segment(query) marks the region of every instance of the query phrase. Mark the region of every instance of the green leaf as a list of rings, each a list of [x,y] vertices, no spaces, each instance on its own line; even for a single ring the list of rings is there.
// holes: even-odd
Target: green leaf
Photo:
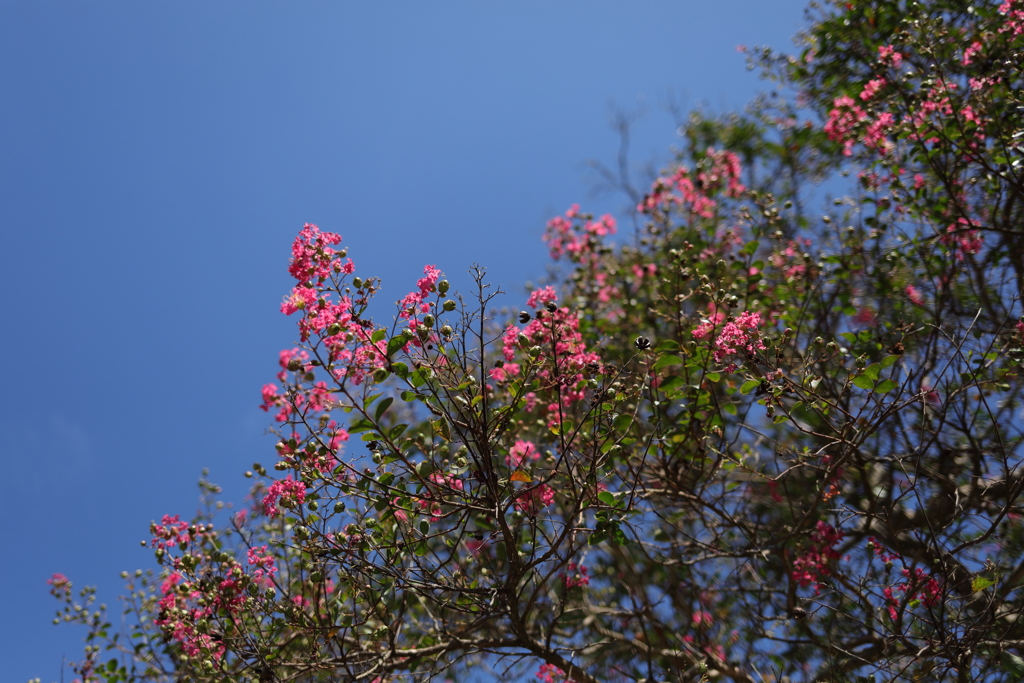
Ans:
[[[654,365],[652,369],[656,371],[668,366],[680,364],[684,363],[683,359],[675,355],[668,354],[662,356]]]
[[[853,383],[856,387],[867,390],[872,390],[875,384],[875,380],[865,375],[859,375],[853,379]]]
[[[381,418],[393,402],[394,398],[389,396],[380,401],[377,406],[375,412],[375,419],[378,423]]]
[[[386,335],[386,331],[383,329],[377,329],[371,336],[371,340],[373,343],[377,343],[384,339]]]
[[[607,505],[614,506],[616,501],[615,495],[608,491],[601,491],[598,495],[599,500],[603,503]]]
[[[1012,653],[1004,651],[1001,657],[1003,668],[1015,677],[1019,679],[1024,678],[1024,659]]]
[[[985,589],[993,585],[995,585],[996,581],[979,575],[973,578],[971,586],[972,588],[972,592],[976,593]]]
[[[785,415],[776,415],[774,419],[773,418],[773,422],[777,424],[780,423],[785,422],[789,418]]]
[[[402,348],[411,340],[403,333],[391,339],[387,344],[386,353],[389,357]]]
[[[350,433],[356,433],[365,431],[375,429],[375,425],[368,420],[361,418],[354,422],[349,426],[347,431]]]
[[[898,387],[899,385],[896,381],[889,379],[885,379],[878,383],[878,384],[874,389],[875,392],[880,393],[887,393]]]
[[[878,379],[881,368],[878,363],[874,363],[863,369],[863,374],[873,380],[877,380]]]
[[[880,363],[882,369],[886,369],[891,366],[898,360],[899,356],[895,355],[889,355],[883,359]]]
[[[711,382],[716,383],[721,380],[721,374],[714,372],[706,374],[706,378]]]
[[[399,424],[392,428],[388,436],[393,441],[395,440],[407,429],[408,425],[403,423],[404,424]]]
[[[761,379],[751,379],[744,383],[740,388],[740,394],[747,394],[761,384]]]
[[[405,379],[408,377],[409,373],[408,367],[405,363],[401,362],[395,362],[390,366],[390,370],[397,376],[400,378]]]

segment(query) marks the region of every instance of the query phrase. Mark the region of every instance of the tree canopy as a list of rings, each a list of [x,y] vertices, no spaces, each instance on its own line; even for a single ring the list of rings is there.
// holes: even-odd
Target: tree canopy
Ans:
[[[52,592],[66,604],[64,619],[88,626],[87,652],[76,668],[86,681],[367,681],[535,677],[543,681],[1017,681],[1024,673],[1024,536],[1021,499],[1024,225],[1022,75],[1024,1],[901,0],[813,5],[795,55],[754,48],[749,61],[778,87],[741,114],[691,114],[682,132],[686,145],[626,216],[593,216],[577,205],[549,221],[544,240],[566,275],[521,297],[491,291],[482,270],[474,271],[475,291],[457,294],[431,264],[385,325],[367,313],[380,282],[360,272],[334,233],[306,224],[293,243],[289,271],[296,281],[281,308],[298,322],[298,344],[280,353],[277,381],[263,387],[263,406],[280,436],[270,466],[254,465],[252,498],[242,510],[228,516],[216,506],[217,486],[201,482],[205,511],[190,520],[168,515],[152,526],[151,546],[162,571],[127,577],[127,631],[119,635],[63,575],[51,578]],[[843,195],[821,208],[809,189],[845,177]]]

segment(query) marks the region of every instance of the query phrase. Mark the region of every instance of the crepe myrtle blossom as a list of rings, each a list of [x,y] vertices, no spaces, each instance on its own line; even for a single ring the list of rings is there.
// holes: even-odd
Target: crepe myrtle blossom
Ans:
[[[521,492],[516,496],[514,504],[516,510],[532,515],[549,506],[554,502],[555,496],[555,491],[549,486],[545,484],[541,484],[531,487]]]
[[[517,468],[522,467],[525,462],[539,460],[540,454],[537,448],[532,442],[521,440],[517,440],[509,450],[509,454],[506,457],[506,465],[511,468]]]
[[[305,484],[293,480],[289,474],[285,479],[276,481],[269,487],[267,495],[262,499],[265,514],[270,517],[275,517],[279,512],[277,505],[279,501],[283,507],[290,508],[303,503],[305,499]]]
[[[551,664],[543,664],[534,675],[543,683],[577,683],[567,678],[565,672],[561,669]]]
[[[883,591],[886,601],[888,614],[894,623],[898,618],[900,604],[909,604],[918,599],[925,607],[931,607],[937,604],[942,596],[942,584],[934,577],[929,575],[923,570],[919,568],[906,568],[901,571],[904,580],[894,586],[886,587]],[[896,592],[903,593],[903,598],[897,597]]]
[[[590,582],[588,574],[588,568],[582,564],[578,564],[574,562],[570,562],[567,566],[567,570],[564,576],[564,582],[567,589],[578,587],[588,586]]]
[[[823,584],[824,578],[830,575],[832,566],[841,556],[834,546],[844,538],[844,533],[823,521],[819,521],[810,535],[810,543],[793,562],[792,578],[802,587],[815,586],[816,593],[820,592],[820,588]]]
[[[716,362],[722,362],[726,356],[739,353],[741,349],[750,352],[767,349],[757,330],[762,325],[761,314],[747,311],[741,314],[736,319],[726,322],[715,335],[713,344],[715,348],[713,355]],[[695,339],[701,339],[713,332],[724,317],[723,313],[719,312],[690,332]]]

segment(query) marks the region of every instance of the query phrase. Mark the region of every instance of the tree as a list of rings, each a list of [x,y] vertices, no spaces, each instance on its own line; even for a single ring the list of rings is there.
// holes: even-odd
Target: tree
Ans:
[[[131,579],[126,607],[135,629],[119,641],[87,601],[76,608],[68,579],[55,575],[52,591],[68,604],[66,618],[89,626],[89,650],[79,670],[84,680],[376,681],[488,675],[590,683],[609,680],[1008,681],[1024,678],[1024,524],[1020,518],[1024,322],[1018,320],[1024,285],[1021,92],[1024,0],[835,3],[813,11],[797,57],[755,49],[750,62],[796,95],[764,97],[744,115],[692,116],[685,128],[686,148],[635,207],[636,238],[615,244],[616,219],[572,209],[550,221],[545,237],[553,258],[569,264],[564,282],[534,289],[512,321],[493,313],[496,296],[477,269],[472,297],[454,296],[438,268],[428,266],[387,327],[367,317],[379,281],[357,277],[338,236],[307,224],[293,244],[290,271],[297,281],[281,308],[298,321],[300,346],[281,352],[278,382],[263,387],[263,406],[279,424],[273,477],[257,463],[251,506],[224,521],[217,516],[214,485],[202,482],[207,511],[188,521],[169,516],[153,526],[152,548],[163,572]],[[857,182],[820,217],[808,209],[808,187],[838,173]],[[122,657],[100,664],[106,646]]]

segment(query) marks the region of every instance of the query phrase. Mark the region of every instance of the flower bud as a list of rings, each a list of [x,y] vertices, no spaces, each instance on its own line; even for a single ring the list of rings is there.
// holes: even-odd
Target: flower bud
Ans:
[[[450,284],[447,280],[440,280],[437,284],[437,288],[440,295],[444,296],[447,292],[449,290]]]
[[[330,324],[327,329],[328,336],[334,336],[339,334],[342,330],[342,326],[337,323]]]
[[[310,575],[310,580],[315,583],[319,583],[323,580],[323,576],[322,572],[318,571],[313,571]]]
[[[352,281],[353,286],[357,288],[357,289],[362,288],[363,284],[363,280],[359,277],[354,277]]]
[[[428,314],[423,317],[422,321],[422,325],[427,328],[432,328],[435,322],[435,318],[432,314]]]
[[[300,370],[303,366],[302,361],[298,358],[293,358],[289,360],[287,367],[289,371],[295,372]]]
[[[385,368],[379,368],[374,371],[373,376],[374,381],[378,383],[385,381],[388,377],[389,373]]]
[[[307,503],[307,508],[311,511],[316,511],[318,508],[318,503],[316,500],[312,500]]]
[[[450,299],[443,302],[443,311],[450,312],[455,310],[457,306],[456,302]]]
[[[449,325],[444,325],[440,330],[441,334],[446,338],[450,338],[454,332],[453,328]]]
[[[529,354],[531,358],[537,358],[541,353],[541,346],[532,346],[529,350]]]
[[[345,503],[342,501],[337,501],[334,506],[334,510],[335,514],[339,514],[345,511]]]

